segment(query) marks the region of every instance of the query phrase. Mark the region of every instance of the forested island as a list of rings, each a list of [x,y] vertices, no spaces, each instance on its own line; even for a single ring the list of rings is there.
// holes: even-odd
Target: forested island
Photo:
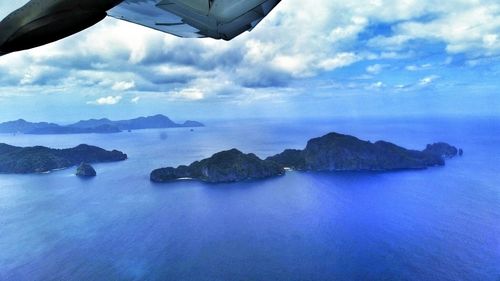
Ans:
[[[0,133],[19,134],[17,133],[26,134],[42,135],[53,134],[83,134],[94,133],[101,134],[118,133],[125,131],[148,129],[181,128],[203,127],[205,125],[199,122],[189,120],[182,123],[176,123],[166,116],[159,114],[153,116],[143,117],[127,120],[112,121],[106,118],[100,119],[83,120],[69,125],[61,125],[53,123],[41,122],[37,123],[29,122],[23,119],[0,123]]]
[[[97,175],[97,173],[95,169],[89,164],[85,163],[81,163],[78,167],[76,171],[75,175],[82,178],[87,178],[96,177]]]
[[[187,178],[212,183],[234,182],[268,178],[283,175],[287,169],[303,171],[387,171],[417,169],[425,169],[429,167],[445,165],[445,160],[462,154],[462,150],[443,142],[431,144],[421,151],[407,149],[385,141],[378,141],[374,143],[368,141],[364,141],[352,136],[335,133],[331,133],[321,137],[311,139],[303,150],[296,150],[288,149],[281,153],[263,160],[253,154],[245,154],[236,149],[216,153],[212,157],[192,163],[188,166],[171,167],[154,170],[150,176],[151,181],[161,183]]]
[[[127,155],[118,150],[108,151],[98,147],[83,144],[70,149],[54,149],[41,146],[29,147],[18,147],[5,144],[0,144],[0,174],[19,174],[42,173],[49,172],[55,170],[63,169],[78,165],[82,163],[97,163],[122,161],[127,159]]]

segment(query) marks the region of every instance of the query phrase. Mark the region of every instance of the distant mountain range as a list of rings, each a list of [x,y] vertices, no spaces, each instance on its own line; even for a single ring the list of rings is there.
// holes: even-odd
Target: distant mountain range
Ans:
[[[97,119],[83,120],[73,124],[64,126],[53,123],[42,122],[38,123],[34,123],[21,119],[4,123],[0,123],[0,133],[8,133],[12,134],[17,133],[41,135],[50,134],[77,134],[96,133],[100,134],[115,133],[119,133],[123,131],[132,130],[164,128],[197,127],[202,127],[205,125],[196,121],[187,121],[181,124],[173,122],[170,118],[160,114],[152,116],[135,118],[136,119],[113,121],[105,118],[101,119]]]

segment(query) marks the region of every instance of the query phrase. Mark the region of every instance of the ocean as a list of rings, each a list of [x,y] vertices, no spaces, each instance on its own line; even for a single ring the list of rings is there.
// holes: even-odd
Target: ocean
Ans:
[[[264,280],[491,280],[500,281],[500,120],[489,118],[416,118],[408,119],[251,120],[208,121],[206,128],[145,130],[105,135],[60,135],[56,136],[0,135],[0,142],[21,146],[42,145],[57,148],[71,147],[84,143],[125,152],[129,157],[128,161],[95,165],[98,175],[95,179],[83,180],[74,176],[75,168],[39,175],[0,175],[0,280]],[[424,170],[377,173],[362,172],[314,173],[288,172],[285,176],[267,180],[228,184],[208,184],[192,181],[179,181],[168,184],[152,184],[148,174],[155,168],[185,164],[207,157],[218,151],[233,148],[255,153],[262,158],[278,153],[287,148],[304,148],[308,139],[333,131],[353,135],[365,140],[387,140],[408,148],[423,149],[429,142],[444,141],[464,149],[464,155],[447,161],[446,166]]]

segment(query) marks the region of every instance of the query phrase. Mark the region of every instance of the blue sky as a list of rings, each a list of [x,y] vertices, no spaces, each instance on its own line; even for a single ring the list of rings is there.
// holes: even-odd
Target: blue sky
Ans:
[[[500,115],[500,3],[496,1],[474,0],[424,1],[371,0],[363,1],[315,0],[314,5],[298,0],[285,0],[253,31],[228,42],[209,39],[182,39],[118,20],[108,19],[85,31],[61,41],[28,51],[0,57],[0,120],[24,119],[66,122],[94,117],[124,118],[161,113],[180,119],[271,117],[347,117],[386,116],[390,117],[460,115]],[[0,18],[5,16],[26,1],[1,1]]]

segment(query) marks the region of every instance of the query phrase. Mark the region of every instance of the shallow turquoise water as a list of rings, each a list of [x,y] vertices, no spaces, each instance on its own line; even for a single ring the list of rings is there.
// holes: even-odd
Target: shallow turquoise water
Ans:
[[[69,147],[84,143],[127,152],[130,159],[125,162],[95,165],[99,177],[84,181],[73,176],[73,169],[42,175],[0,175],[0,280],[499,280],[500,273],[500,122],[490,119],[415,119],[411,120],[341,120],[208,122],[209,126],[191,132],[187,129],[147,130],[114,135],[20,136],[0,135],[0,142],[16,145],[44,145],[54,147]],[[264,181],[217,185],[188,182],[160,185],[150,183],[147,178],[152,169],[164,166],[184,164],[206,157],[222,149],[236,148],[265,157],[289,148],[303,148],[307,140],[331,131],[346,133],[373,141],[384,139],[411,148],[422,149],[428,142],[446,141],[464,148],[466,155],[448,162],[446,167],[425,170],[389,173],[289,173],[283,177]]]

